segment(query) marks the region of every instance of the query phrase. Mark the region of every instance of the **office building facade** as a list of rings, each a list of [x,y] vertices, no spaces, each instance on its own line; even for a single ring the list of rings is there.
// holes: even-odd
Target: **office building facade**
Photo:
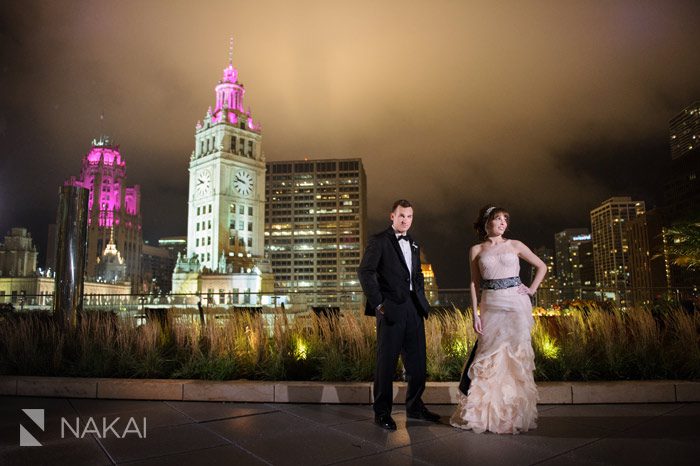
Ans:
[[[659,300],[667,298],[671,285],[670,261],[666,251],[664,235],[664,217],[660,209],[652,209],[628,222],[627,231],[630,256],[630,275],[632,295],[632,303],[636,306],[648,306]]]
[[[561,299],[566,301],[576,299],[590,299],[595,286],[590,277],[593,273],[592,255],[587,254],[585,245],[591,243],[591,234],[587,228],[565,229],[555,234],[555,270]]]
[[[297,161],[267,162],[266,189],[265,248],[272,265],[275,281],[275,291],[281,293],[304,293],[313,294],[317,304],[327,303],[358,302],[361,298],[361,289],[357,276],[357,270],[366,242],[366,178],[361,158],[348,159],[302,160]]]
[[[601,205],[590,212],[591,224],[591,234],[596,287],[596,292],[599,298],[611,300],[624,307],[631,303],[630,254],[627,231],[627,223],[645,212],[645,205],[643,201],[636,201],[628,197],[614,197],[604,201]]]
[[[664,202],[665,214],[670,222],[696,220],[700,213],[700,100],[688,106],[672,119],[669,124],[670,134],[671,162],[664,186]]]
[[[555,271],[555,255],[552,249],[542,246],[533,251],[545,264],[547,268],[547,272],[534,297],[535,305],[546,308],[550,307],[560,301],[560,293],[557,278]],[[531,266],[531,273],[530,282],[534,279],[536,269]]]
[[[670,136],[671,158],[675,160],[693,153],[697,156],[700,145],[700,101],[695,101],[670,120],[669,124]]]

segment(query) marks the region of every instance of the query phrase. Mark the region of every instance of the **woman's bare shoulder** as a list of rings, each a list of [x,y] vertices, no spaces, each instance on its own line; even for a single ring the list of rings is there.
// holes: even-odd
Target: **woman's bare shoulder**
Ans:
[[[521,241],[513,239],[508,239],[507,241],[510,246],[515,249],[518,250],[522,249],[525,245]]]
[[[473,258],[479,254],[482,250],[482,244],[484,243],[479,243],[470,247],[469,251],[471,259],[472,258]]]
[[[513,250],[519,255],[522,257],[532,254],[532,253],[528,246],[523,243],[523,242],[516,240],[509,240],[510,245],[512,249]]]

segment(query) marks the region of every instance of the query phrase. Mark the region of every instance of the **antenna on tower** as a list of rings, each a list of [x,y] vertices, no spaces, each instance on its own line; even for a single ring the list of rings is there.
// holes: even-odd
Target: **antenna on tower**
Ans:
[[[229,65],[232,65],[233,55],[233,36],[230,36],[229,45]]]

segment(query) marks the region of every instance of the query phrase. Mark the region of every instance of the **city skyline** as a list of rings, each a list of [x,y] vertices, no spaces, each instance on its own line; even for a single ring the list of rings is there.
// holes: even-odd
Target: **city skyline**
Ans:
[[[506,205],[513,219],[512,236],[533,247],[553,245],[554,233],[569,228],[589,228],[589,211],[609,197],[624,195],[645,201],[650,208],[660,203],[658,174],[670,160],[668,121],[700,95],[700,68],[692,47],[700,38],[696,26],[700,8],[692,2],[617,2],[613,5],[568,5],[546,10],[540,2],[505,7],[439,2],[432,7],[416,4],[402,9],[397,1],[373,6],[373,15],[367,17],[361,2],[343,6],[302,2],[308,9],[273,2],[247,3],[211,2],[201,8],[155,2],[121,7],[108,4],[31,2],[0,7],[5,33],[1,38],[7,59],[0,77],[2,112],[0,116],[0,233],[15,227],[27,227],[44,255],[47,224],[54,222],[58,189],[66,178],[76,174],[91,140],[105,133],[114,138],[129,166],[129,183],[141,185],[144,238],[150,240],[187,233],[187,165],[194,146],[192,130],[211,100],[211,88],[228,62],[228,36],[234,37],[233,63],[246,87],[253,89],[247,99],[264,133],[267,161],[361,157],[368,176],[368,234],[387,224],[389,207],[395,198],[409,197],[417,208],[413,232],[434,268],[440,287],[466,286],[466,251],[474,239],[470,226],[478,207],[489,202]],[[225,25],[213,27],[212,18],[223,10],[231,14]]]

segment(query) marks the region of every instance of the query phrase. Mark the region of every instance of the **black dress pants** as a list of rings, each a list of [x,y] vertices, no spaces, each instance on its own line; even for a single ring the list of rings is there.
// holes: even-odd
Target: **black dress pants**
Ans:
[[[383,315],[377,314],[377,364],[374,383],[374,411],[376,415],[390,414],[392,409],[393,391],[392,383],[396,370],[399,355],[401,355],[406,374],[408,384],[406,398],[406,412],[419,412],[424,406],[421,397],[425,389],[426,375],[426,349],[424,323],[424,318],[418,313],[412,292],[412,298],[400,306],[397,313],[392,315],[393,321],[388,321]]]

